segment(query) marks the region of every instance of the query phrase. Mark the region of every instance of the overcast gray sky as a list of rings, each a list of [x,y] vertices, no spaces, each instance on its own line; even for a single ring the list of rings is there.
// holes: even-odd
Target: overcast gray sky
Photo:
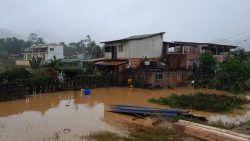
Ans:
[[[26,36],[31,32],[37,33],[49,42],[55,42],[64,41],[68,42],[77,41],[86,37],[89,33],[96,42],[116,39],[139,34],[161,32],[166,32],[165,36],[165,40],[170,41],[185,41],[208,42],[220,39],[229,38],[240,33],[245,33],[230,39],[236,42],[250,38],[250,0],[87,0],[4,0],[0,0],[0,28],[4,28]]]

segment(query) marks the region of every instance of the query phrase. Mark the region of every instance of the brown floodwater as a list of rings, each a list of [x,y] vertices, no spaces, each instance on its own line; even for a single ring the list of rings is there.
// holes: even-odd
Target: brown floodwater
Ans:
[[[115,87],[111,88],[100,88],[91,90],[91,96],[84,96],[79,89],[79,91],[69,91],[38,95],[21,100],[6,102],[0,102],[0,141],[12,141],[16,140],[21,141],[30,141],[37,140],[35,141],[59,140],[80,141],[85,139],[81,138],[89,133],[102,130],[106,130],[116,132],[123,132],[114,124],[117,122],[134,122],[148,126],[153,122],[150,119],[146,120],[140,119],[136,120],[132,120],[132,117],[108,112],[109,108],[109,105],[116,104],[121,104],[143,106],[161,108],[167,108],[169,107],[147,102],[148,99],[152,97],[161,97],[170,95],[172,93],[182,94],[183,93],[192,93],[200,91],[211,93],[225,93],[222,91],[204,89],[194,89],[190,87],[185,87],[174,89],[159,89],[155,90],[120,87]],[[216,121],[220,119],[227,122],[240,122],[250,119],[250,105],[245,105],[242,109],[238,109],[228,114],[220,114],[196,111],[192,111],[192,113],[206,117],[212,121]]]

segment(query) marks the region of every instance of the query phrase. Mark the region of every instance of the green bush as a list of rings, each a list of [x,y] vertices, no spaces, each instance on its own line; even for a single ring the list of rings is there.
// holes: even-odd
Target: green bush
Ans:
[[[198,92],[198,93],[186,95],[187,94],[183,95],[171,94],[170,96],[165,98],[161,97],[158,99],[153,98],[149,99],[149,102],[156,103],[164,105],[168,105],[175,108],[192,109],[205,111],[212,112],[226,112],[230,111],[235,108],[239,108],[242,104],[250,103],[249,102],[246,98],[241,98],[234,96],[220,95],[214,94],[210,94]]]
[[[14,68],[10,70],[8,70],[0,74],[0,81],[3,82],[3,81],[12,82],[18,80],[20,80],[28,78],[30,76],[28,71],[26,69],[22,68]]]

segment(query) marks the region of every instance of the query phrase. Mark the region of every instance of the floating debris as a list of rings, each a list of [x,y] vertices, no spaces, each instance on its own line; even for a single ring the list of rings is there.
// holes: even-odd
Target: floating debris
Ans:
[[[72,130],[70,129],[63,129],[63,133],[66,134],[70,133]]]

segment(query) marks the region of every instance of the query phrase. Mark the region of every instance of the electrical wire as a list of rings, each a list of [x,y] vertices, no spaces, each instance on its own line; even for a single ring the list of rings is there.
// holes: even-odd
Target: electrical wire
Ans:
[[[248,39],[246,39],[235,43],[232,45],[239,45],[250,40],[250,38]]]
[[[226,38],[219,41],[215,41],[218,43],[222,43],[223,42],[234,38],[245,34],[250,32],[250,30],[246,30],[246,31],[236,34],[232,36]]]

